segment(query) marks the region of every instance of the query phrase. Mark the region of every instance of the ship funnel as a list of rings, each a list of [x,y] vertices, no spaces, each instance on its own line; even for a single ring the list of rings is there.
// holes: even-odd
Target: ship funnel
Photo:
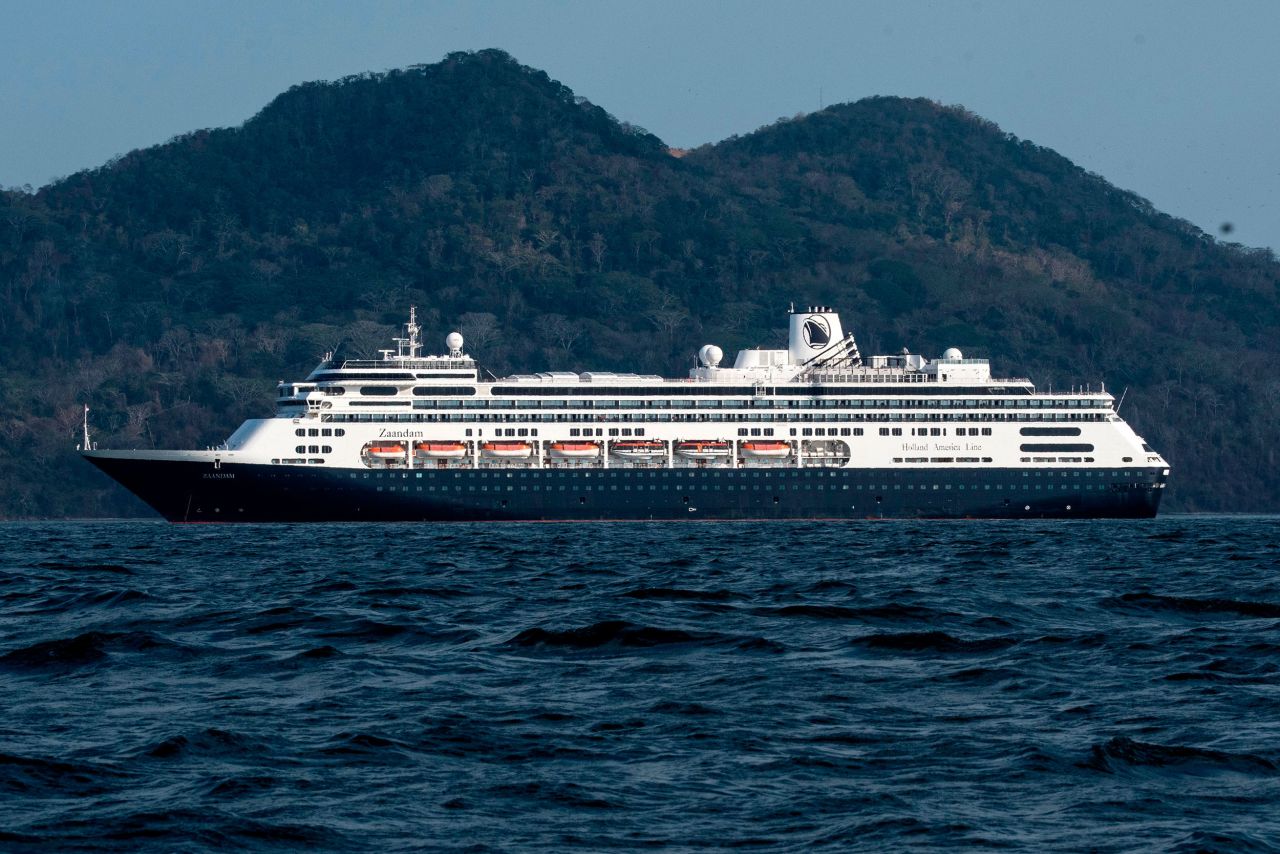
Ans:
[[[843,339],[844,335],[838,313],[828,307],[811,307],[805,311],[793,311],[790,316],[788,353],[790,363],[794,365],[804,364]]]

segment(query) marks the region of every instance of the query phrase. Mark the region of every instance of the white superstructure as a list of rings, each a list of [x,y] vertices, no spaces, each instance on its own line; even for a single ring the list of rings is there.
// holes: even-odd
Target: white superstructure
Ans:
[[[791,312],[788,348],[740,350],[731,368],[721,366],[721,348],[705,344],[687,380],[607,372],[549,372],[483,380],[459,333],[448,335],[446,355],[421,356],[420,331],[413,311],[404,336],[376,360],[325,360],[302,382],[279,384],[275,417],[247,421],[219,448],[203,451],[139,452],[148,458],[368,470],[475,468],[716,468],[967,469],[1167,467],[1167,463],[1115,413],[1115,399],[1102,388],[1040,393],[1028,379],[993,378],[987,360],[966,358],[954,347],[935,360],[909,353],[863,358],[834,310],[818,307]]]

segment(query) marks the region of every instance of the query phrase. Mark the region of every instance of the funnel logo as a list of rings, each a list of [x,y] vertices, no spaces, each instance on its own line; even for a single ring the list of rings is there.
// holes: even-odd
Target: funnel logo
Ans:
[[[828,323],[823,317],[815,315],[804,320],[802,333],[804,341],[810,348],[819,349],[827,346],[830,342],[830,329]]]

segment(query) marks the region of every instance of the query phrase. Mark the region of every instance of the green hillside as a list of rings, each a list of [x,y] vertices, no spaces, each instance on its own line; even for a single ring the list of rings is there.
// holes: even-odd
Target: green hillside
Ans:
[[[1062,158],[962,109],[917,99],[872,98],[787,121],[676,157],[647,132],[627,125],[499,51],[485,51],[399,71],[293,87],[239,128],[195,132],[29,193],[0,194],[0,432],[0,516],[144,514],[145,508],[74,456],[81,404],[88,402],[103,447],[200,447],[222,441],[244,418],[270,413],[275,380],[300,376],[340,341],[351,352],[373,353],[416,303],[432,341],[460,327],[472,352],[492,371],[589,368],[682,373],[700,344],[712,341],[728,349],[780,341],[788,302],[836,305],[868,353],[910,348],[933,355],[951,344],[992,360],[996,372],[1061,387],[1104,380],[1117,393],[1128,387],[1122,412],[1176,467],[1168,509],[1260,510],[1280,508],[1275,452],[1280,385],[1265,368],[1276,359],[1280,268],[1271,252],[1223,244]]]

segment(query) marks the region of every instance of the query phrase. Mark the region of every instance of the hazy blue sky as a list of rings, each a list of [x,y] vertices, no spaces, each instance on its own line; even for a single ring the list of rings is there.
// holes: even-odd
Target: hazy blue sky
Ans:
[[[861,2],[498,2],[198,2],[127,0],[116,3],[0,0],[0,185],[37,185],[196,128],[240,124],[291,84],[438,60],[451,51],[499,46],[623,119],[644,127],[674,146],[693,147],[820,106],[877,94],[922,96],[967,106],[1008,131],[1046,146],[1215,234],[1223,221],[1235,224],[1232,240],[1280,249],[1280,0],[1265,2],[995,2],[988,0]]]

